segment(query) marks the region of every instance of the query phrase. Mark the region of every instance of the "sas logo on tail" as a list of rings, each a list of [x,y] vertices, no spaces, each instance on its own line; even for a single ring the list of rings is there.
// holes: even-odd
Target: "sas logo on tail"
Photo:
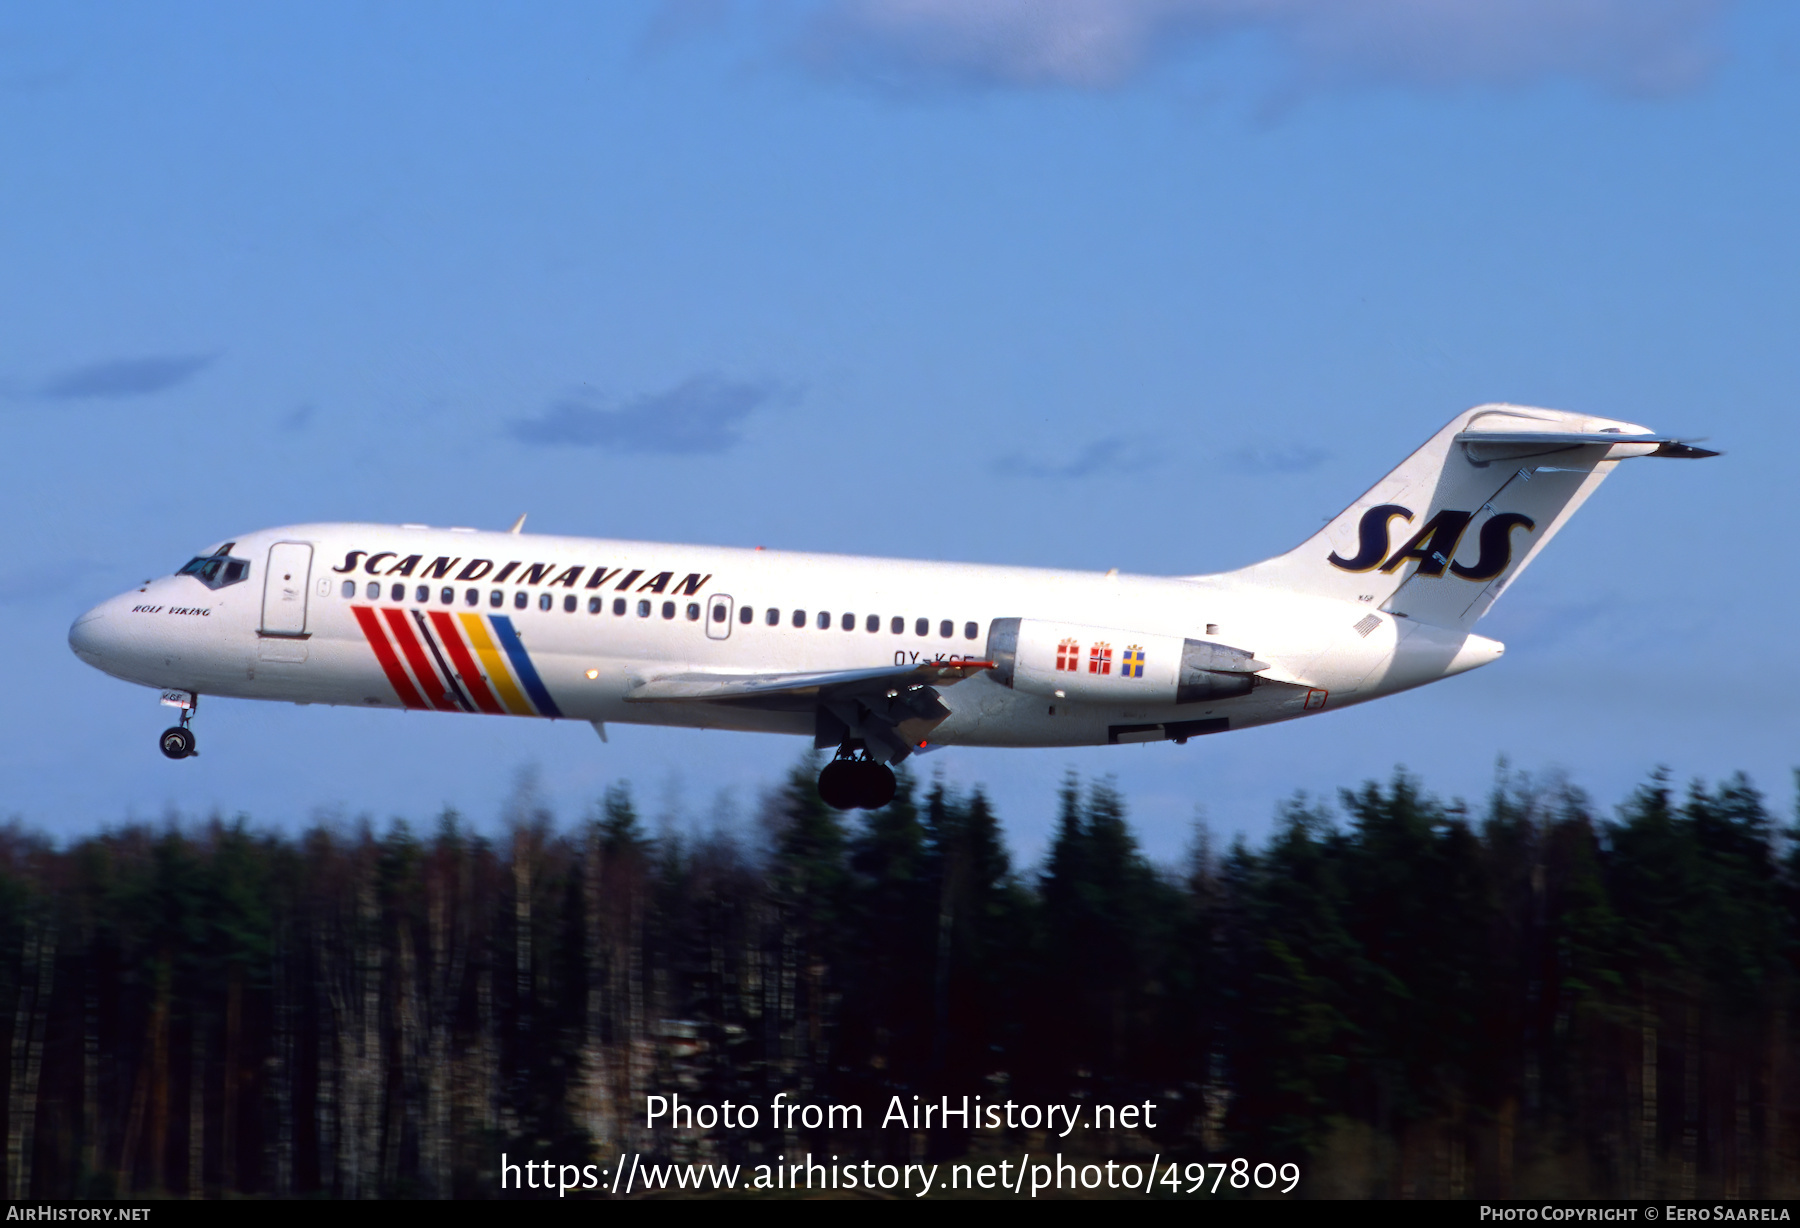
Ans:
[[[1327,561],[1343,571],[1393,573],[1410,560],[1419,563],[1415,574],[1440,578],[1447,568],[1451,574],[1468,581],[1485,582],[1502,575],[1512,560],[1512,533],[1514,529],[1535,530],[1534,520],[1517,512],[1497,513],[1480,526],[1478,558],[1472,565],[1454,561],[1457,548],[1476,513],[1444,509],[1435,515],[1398,548],[1389,553],[1392,522],[1397,519],[1410,523],[1415,516],[1410,509],[1390,503],[1370,508],[1360,519],[1358,553],[1347,560],[1333,550]]]

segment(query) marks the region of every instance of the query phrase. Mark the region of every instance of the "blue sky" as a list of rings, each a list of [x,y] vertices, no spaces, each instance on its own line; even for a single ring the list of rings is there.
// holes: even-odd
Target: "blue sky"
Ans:
[[[1115,774],[1151,853],[1178,857],[1200,806],[1216,830],[1262,835],[1279,800],[1409,768],[1440,794],[1483,795],[1497,760],[1569,777],[1609,805],[1661,764],[1681,779],[1745,770],[1786,809],[1796,746],[1791,406],[1800,374],[1800,11],[1724,0],[1358,0],[847,0],[585,6],[11,6],[0,13],[0,457],[10,531],[0,559],[0,648],[15,700],[0,723],[0,811],[61,836],[173,810],[295,826],[318,814],[428,819],[446,803],[494,824],[524,770],[560,816],[577,817],[611,780],[630,778],[652,812],[744,817],[803,750],[784,738],[621,728],[602,746],[588,727],[208,701],[197,761],[162,760],[156,697],[81,666],[64,641],[79,611],[221,538],[283,522],[361,519],[504,527],[523,511],[536,531],[1177,574],[1233,568],[1291,547],[1459,410],[1492,399],[1578,409],[1712,440],[1721,460],[1625,465],[1480,626],[1510,647],[1500,664],[1410,695],[1293,724],[1176,745],[1064,751],[945,751],[920,763],[958,787],[986,784],[1025,857],[1040,850],[1063,773]]]

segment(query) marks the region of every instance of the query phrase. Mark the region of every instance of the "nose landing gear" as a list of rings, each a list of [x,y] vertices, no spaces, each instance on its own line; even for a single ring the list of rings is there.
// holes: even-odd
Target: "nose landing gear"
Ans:
[[[176,760],[197,755],[195,736],[191,728],[191,723],[198,699],[198,695],[188,695],[185,703],[180,705],[179,724],[163,731],[159,738],[160,751],[169,759]]]
[[[889,767],[870,758],[865,747],[860,741],[852,740],[841,746],[833,760],[819,774],[818,789],[821,800],[835,810],[878,809],[892,802],[896,791],[895,776]]]

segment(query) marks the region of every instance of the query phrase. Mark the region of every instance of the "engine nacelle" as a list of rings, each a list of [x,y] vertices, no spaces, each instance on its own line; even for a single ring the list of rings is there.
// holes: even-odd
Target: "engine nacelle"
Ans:
[[[1224,699],[1249,693],[1255,684],[1254,673],[1269,667],[1245,650],[1213,642],[1030,619],[1002,618],[991,622],[986,655],[996,664],[989,676],[1002,684],[1029,693],[1087,702],[1168,704]]]

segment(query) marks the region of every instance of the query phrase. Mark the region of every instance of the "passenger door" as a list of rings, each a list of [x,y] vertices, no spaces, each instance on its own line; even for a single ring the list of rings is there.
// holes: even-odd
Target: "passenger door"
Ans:
[[[306,543],[280,542],[270,547],[265,578],[261,634],[266,636],[306,638],[307,606],[312,546]]]

